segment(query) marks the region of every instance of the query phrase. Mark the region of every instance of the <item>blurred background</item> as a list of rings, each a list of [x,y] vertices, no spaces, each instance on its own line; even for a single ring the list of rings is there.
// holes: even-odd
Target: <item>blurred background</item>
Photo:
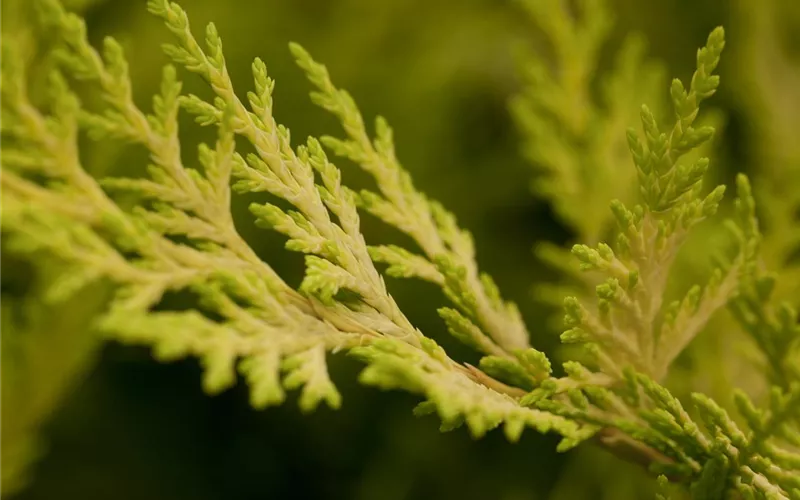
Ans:
[[[194,360],[162,365],[152,360],[147,350],[100,343],[91,334],[91,320],[102,307],[108,290],[92,288],[64,305],[52,306],[39,303],[40,286],[49,279],[46,265],[33,266],[22,257],[2,255],[3,398],[2,403],[3,489],[14,499],[195,499],[315,498],[324,499],[515,499],[648,498],[652,484],[644,472],[590,446],[565,454],[555,453],[556,438],[529,431],[513,446],[497,431],[475,442],[464,429],[442,434],[434,417],[412,417],[415,397],[360,387],[355,380],[360,366],[342,355],[332,359],[332,376],[343,394],[343,408],[302,415],[292,399],[280,407],[257,412],[249,407],[245,384],[211,398],[200,390],[200,369]],[[309,135],[338,134],[338,124],[307,100],[309,86],[286,50],[288,41],[298,41],[328,67],[336,84],[351,91],[368,121],[381,113],[394,127],[399,157],[421,190],[444,203],[475,236],[480,266],[494,277],[506,297],[520,305],[537,348],[553,352],[560,332],[548,319],[554,310],[533,298],[531,286],[560,277],[535,258],[531,249],[542,240],[564,245],[574,235],[529,188],[535,168],[520,155],[521,138],[509,114],[509,101],[522,87],[513,52],[521,44],[548,56],[540,34],[517,3],[509,0],[182,0],[197,33],[211,19],[218,25],[231,77],[242,91],[248,89],[251,58],[261,56],[276,82],[276,117],[299,139]],[[729,41],[721,66],[722,88],[709,104],[723,118],[713,152],[714,178],[726,181],[739,171],[760,175],[800,164],[797,136],[800,121],[800,2],[789,0],[608,0],[616,22],[600,57],[599,74],[607,69],[624,36],[637,31],[647,40],[649,57],[662,63],[670,77],[690,78],[696,51],[713,27],[723,24]],[[138,103],[145,107],[158,86],[164,58],[158,46],[169,39],[166,30],[146,12],[145,1],[71,0],[68,5],[85,16],[94,42],[112,34],[125,46]],[[439,291],[424,283],[392,280],[388,286],[412,322],[462,360],[470,356],[447,338],[435,310],[445,302]],[[237,228],[258,252],[292,284],[300,282],[303,257],[283,251],[281,238],[256,228],[241,196],[235,205]],[[85,145],[86,168],[98,175],[135,175],[143,170],[145,157],[118,144]],[[3,34],[36,24],[25,1],[3,1]],[[395,241],[398,235],[366,216],[363,229],[370,243]],[[211,139],[210,133],[184,120],[185,145]],[[359,188],[366,180],[352,165],[342,164],[346,184]],[[705,357],[729,336],[701,340],[695,350]],[[207,93],[198,78],[184,74],[185,92]]]

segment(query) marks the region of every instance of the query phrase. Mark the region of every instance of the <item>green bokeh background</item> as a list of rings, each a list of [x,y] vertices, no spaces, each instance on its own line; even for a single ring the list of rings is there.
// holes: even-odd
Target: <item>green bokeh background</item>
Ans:
[[[561,455],[555,452],[556,437],[526,432],[519,444],[510,445],[498,431],[476,442],[463,429],[441,435],[434,417],[418,419],[411,415],[415,397],[360,387],[355,381],[359,364],[340,355],[331,361],[332,375],[345,400],[339,412],[324,408],[303,416],[291,399],[282,407],[257,412],[249,407],[244,383],[214,398],[201,393],[199,367],[194,360],[164,365],[153,361],[146,350],[107,344],[42,426],[46,452],[33,469],[30,485],[12,498],[21,500],[78,499],[231,499],[270,498],[423,499],[642,498],[650,488],[641,471],[593,448]],[[494,277],[506,297],[520,305],[537,347],[552,351],[559,334],[543,320],[551,312],[531,299],[531,284],[557,277],[534,259],[531,250],[537,241],[569,242],[571,234],[528,189],[532,170],[519,154],[519,140],[506,106],[520,85],[512,56],[515,44],[537,44],[541,39],[515,2],[492,0],[183,0],[196,31],[211,19],[219,27],[231,76],[242,91],[249,89],[249,64],[260,55],[276,82],[276,118],[291,128],[295,138],[339,132],[337,123],[307,100],[309,87],[287,51],[287,41],[298,41],[328,67],[336,83],[352,93],[368,120],[379,112],[393,124],[399,157],[419,188],[451,209],[476,238],[480,266]],[[730,51],[735,53],[738,38],[730,0],[612,0],[617,26],[603,58],[605,67],[624,34],[637,30],[647,37],[651,57],[663,61],[671,76],[690,77],[695,51],[715,25],[727,25]],[[161,66],[167,61],[158,46],[169,38],[164,28],[145,11],[145,1],[80,1],[93,41],[113,34],[127,50],[137,100],[143,107],[158,88]],[[758,165],[748,133],[752,125],[736,89],[736,59],[726,52],[721,69],[723,88],[710,105],[725,112],[726,122],[717,152],[717,173],[723,178]],[[445,302],[438,290],[423,283],[391,280],[388,287],[414,324],[462,359],[474,358],[443,335],[443,326],[434,310]],[[283,251],[281,238],[256,228],[245,208],[250,199],[238,199],[235,207],[237,227],[252,246],[291,283],[300,283],[302,257]],[[93,172],[117,175],[142,172],[144,157],[121,146],[87,147],[86,164]],[[3,300],[12,305],[37,300],[32,273],[21,259],[3,256]],[[92,308],[60,308],[36,313],[61,318],[49,328],[88,329]],[[406,241],[374,219],[363,218],[369,243]],[[212,136],[184,119],[185,156],[191,158],[193,144]],[[800,15],[788,0],[787,43],[796,45]],[[356,188],[368,182],[353,165],[342,164],[345,182]],[[10,10],[4,1],[4,30],[30,18]],[[208,95],[203,82],[185,74],[185,91]],[[3,404],[3,419],[16,409]]]

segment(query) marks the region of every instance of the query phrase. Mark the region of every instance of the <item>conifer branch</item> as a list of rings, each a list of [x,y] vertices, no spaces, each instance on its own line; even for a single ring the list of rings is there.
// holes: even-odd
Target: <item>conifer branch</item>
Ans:
[[[401,166],[396,156],[392,131],[385,119],[379,116],[375,122],[375,139],[370,137],[360,113],[350,95],[334,86],[325,67],[318,63],[299,45],[291,43],[290,48],[300,66],[317,89],[310,94],[313,101],[339,118],[347,138],[322,137],[322,142],[338,156],[350,159],[374,178],[380,193],[363,190],[357,200],[368,212],[410,236],[419,246],[425,257],[390,247],[371,247],[370,252],[374,260],[390,264],[390,275],[419,277],[438,284],[459,310],[444,308],[439,312],[446,319],[459,314],[461,323],[476,323],[481,330],[483,352],[490,354],[499,353],[513,360],[515,351],[529,348],[528,332],[515,304],[503,301],[492,279],[478,270],[472,238],[468,232],[458,227],[455,217],[440,204],[429,199],[415,188],[409,174]],[[450,328],[455,336],[462,335]]]
[[[219,33],[209,23],[203,45],[193,35],[185,11],[166,0],[150,0],[148,9],[163,20],[178,42],[164,49],[177,65],[206,79],[215,96],[210,100],[183,94],[175,67],[167,66],[150,114],[136,106],[126,60],[118,43],[108,38],[99,52],[87,41],[85,23],[54,0],[37,0],[43,19],[58,41],[59,69],[51,73],[49,100],[42,106],[32,104],[19,53],[3,44],[3,225],[13,251],[56,258],[63,270],[45,296],[63,302],[88,285],[106,281],[115,287],[112,303],[96,324],[111,339],[149,346],[162,361],[195,355],[204,367],[203,387],[213,394],[235,384],[237,369],[250,385],[253,407],[281,404],[286,390],[301,389],[299,405],[306,412],[323,403],[337,409],[342,399],[327,371],[327,352],[345,351],[366,363],[360,381],[384,389],[401,389],[424,397],[415,414],[438,413],[444,431],[465,424],[476,438],[501,425],[509,440],[517,440],[525,427],[561,435],[561,452],[590,439],[661,476],[661,497],[667,498],[666,480],[685,484],[695,498],[796,498],[800,493],[800,372],[796,364],[800,333],[795,309],[772,303],[774,279],[760,269],[761,238],[749,180],[737,178],[736,220],[728,223],[737,241],[731,257],[721,259],[707,284],[690,288],[682,299],[665,304],[666,288],[677,252],[696,225],[716,214],[724,188],[704,192],[702,184],[709,160],[686,161],[714,132],[697,124],[700,103],[715,93],[720,80],[714,74],[725,42],[722,28],[714,30],[697,56],[697,68],[688,87],[676,79],[671,86],[675,122],[665,130],[646,106],[640,111],[644,134],[627,133],[642,202],[632,207],[615,200],[610,211],[620,230],[613,245],[592,241],[571,250],[584,268],[602,276],[594,301],[566,299],[564,341],[585,344],[588,362],[566,361],[558,378],[545,354],[529,347],[528,333],[515,306],[503,300],[496,284],[478,270],[472,239],[449,212],[417,190],[395,156],[391,129],[379,118],[372,138],[351,95],[333,85],[326,69],[294,43],[290,51],[317,89],[311,99],[341,119],[346,138],[311,138],[294,148],[288,129],[273,119],[273,84],[261,59],[252,63],[254,90],[241,101],[228,74]],[[741,392],[734,397],[744,425],[706,395],[694,394],[690,409],[661,384],[672,363],[716,311],[728,304],[764,353],[775,385],[768,406],[761,409]],[[579,105],[590,101],[587,82],[609,22],[601,3],[587,0],[578,4],[586,19],[570,18],[554,1],[527,5],[553,42],[558,61],[579,60],[572,73],[538,83],[562,100],[575,96]],[[441,287],[454,306],[438,310],[450,333],[483,354],[478,367],[458,362],[412,324],[390,294],[376,263],[387,264],[386,276],[420,278]],[[230,213],[232,191],[269,197],[249,207],[259,226],[287,236],[286,249],[305,254],[303,283],[295,291],[239,236]],[[145,177],[96,179],[82,169],[79,131],[98,141],[122,140],[138,145],[150,155]],[[398,246],[369,246],[360,230],[360,208],[412,237],[420,254]],[[181,149],[177,116],[182,108],[218,132],[215,145],[201,145],[189,166]],[[589,130],[599,115],[592,108],[556,107],[558,100],[537,103],[574,133]],[[327,157],[323,145],[373,176],[378,190],[355,193],[342,183],[342,173]],[[81,105],[68,79],[78,79],[103,97],[100,111]],[[163,299],[170,292],[184,292],[195,300],[188,310],[172,310]],[[598,162],[608,166],[611,154],[597,142],[586,149]],[[114,200],[120,191],[137,198],[133,209],[125,209]],[[606,126],[614,128],[623,113],[609,110]],[[569,179],[568,160],[553,170]]]
[[[206,29],[206,50],[192,36],[186,15],[175,3],[151,1],[148,8],[163,19],[180,43],[165,49],[175,61],[207,79],[217,96],[211,103],[194,96],[182,96],[175,70],[168,65],[150,115],[133,103],[126,62],[118,43],[107,38],[102,56],[87,42],[84,22],[52,0],[38,2],[44,20],[62,42],[57,53],[65,72],[98,88],[106,105],[99,114],[85,110],[58,72],[52,80],[52,113],[48,114],[29,104],[21,71],[2,71],[15,78],[4,86],[4,124],[10,124],[11,143],[20,152],[3,166],[14,171],[8,178],[10,210],[4,210],[4,226],[11,230],[20,248],[48,251],[78,271],[66,295],[97,279],[109,280],[118,286],[112,306],[98,323],[103,332],[120,341],[151,345],[157,358],[169,360],[194,354],[204,364],[204,388],[213,393],[234,384],[237,365],[251,386],[252,402],[257,408],[282,402],[285,389],[302,388],[300,407],[309,411],[322,402],[337,408],[342,398],[328,377],[325,352],[346,349],[369,363],[361,379],[372,386],[401,388],[426,396],[425,408],[436,410],[449,427],[464,421],[476,436],[504,423],[508,437],[515,440],[527,425],[544,432],[552,429],[567,435],[577,431],[578,425],[561,417],[519,405],[519,391],[449,358],[443,350],[411,325],[386,289],[359,228],[356,195],[341,184],[341,175],[314,138],[293,150],[288,131],[272,118],[272,84],[261,61],[253,63],[256,90],[249,95],[249,108],[237,98],[226,69],[220,39],[213,24]],[[291,204],[296,209],[286,211],[270,203],[251,205],[258,224],[288,235],[287,249],[306,253],[307,272],[299,291],[292,290],[237,234],[230,213],[230,181],[237,192],[266,192]],[[81,168],[77,139],[79,126],[95,140],[123,139],[141,146],[151,154],[147,178],[104,179],[100,185]],[[197,169],[183,165],[176,116],[183,105],[202,125],[216,125],[220,131],[215,146],[200,145]],[[197,309],[185,311],[156,310],[166,292],[188,291],[197,299]],[[122,210],[109,194],[120,190],[135,193],[141,201],[132,212]],[[233,139],[238,135],[248,140],[256,152],[242,157]],[[532,370],[541,364],[521,350],[516,356]],[[420,274],[442,272],[416,259]]]

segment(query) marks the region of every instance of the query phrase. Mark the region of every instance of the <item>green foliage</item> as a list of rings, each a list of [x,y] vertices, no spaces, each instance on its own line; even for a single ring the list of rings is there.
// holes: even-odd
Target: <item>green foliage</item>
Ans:
[[[5,87],[5,118],[13,143],[4,159],[6,196],[5,225],[30,250],[46,250],[86,274],[73,289],[102,278],[118,285],[113,304],[98,323],[106,335],[125,342],[150,345],[161,360],[193,355],[200,358],[205,369],[204,388],[213,393],[232,385],[237,364],[253,387],[253,401],[258,407],[282,401],[283,389],[302,388],[301,408],[310,410],[323,401],[336,408],[341,398],[328,378],[324,351],[355,348],[371,364],[361,379],[382,387],[399,385],[390,375],[403,359],[419,359],[418,366],[405,367],[418,382],[403,387],[426,395],[449,420],[462,414],[476,435],[506,421],[510,438],[518,436],[525,424],[569,434],[577,426],[556,416],[522,407],[516,399],[486,388],[491,379],[454,362],[411,325],[388,292],[359,229],[356,196],[340,184],[340,174],[314,138],[292,150],[289,131],[272,118],[272,84],[261,61],[252,64],[256,90],[248,95],[249,108],[235,95],[214,24],[207,26],[205,51],[191,34],[185,14],[177,5],[151,1],[149,10],[163,19],[180,44],[164,48],[175,61],[208,80],[216,95],[212,103],[190,95],[183,98],[174,68],[166,67],[160,94],[154,98],[152,115],[141,110],[132,102],[126,62],[116,41],[106,38],[102,56],[87,43],[83,21],[51,1],[39,3],[47,24],[64,41],[57,51],[64,70],[98,88],[108,106],[100,114],[83,109],[59,72],[53,76],[50,116],[30,103],[19,68],[3,70],[14,77]],[[367,139],[357,110],[348,95],[332,87],[323,68],[294,45],[293,51],[322,91],[315,99],[341,114],[347,131],[363,139],[357,146],[384,170],[374,170],[386,211],[397,211],[396,203],[413,203],[420,215],[403,223],[418,225],[419,243],[428,250],[425,264],[473,327],[477,321],[492,334],[491,347],[514,360],[508,349],[527,347],[527,337],[515,306],[503,303],[492,281],[477,272],[471,240],[448,212],[416,191],[393,157],[391,135],[387,126],[380,124],[374,145]],[[294,206],[288,212],[269,202],[250,206],[259,224],[289,236],[288,249],[306,253],[307,273],[297,293],[244,243],[231,221],[229,180],[237,192],[265,192]],[[147,178],[103,179],[102,187],[81,168],[76,139],[79,125],[95,139],[124,139],[144,147],[151,155]],[[177,128],[177,113],[182,105],[202,125],[218,125],[219,135],[215,147],[200,145],[198,169],[183,166]],[[196,298],[198,309],[187,311],[155,309],[167,292],[186,291]],[[142,200],[132,212],[122,210],[106,192],[132,192]],[[256,152],[242,156],[234,148],[236,135],[248,141]],[[408,267],[422,261],[422,257],[395,264]],[[393,252],[395,259],[411,255]]]
[[[119,43],[108,37],[99,52],[88,42],[84,21],[54,0],[37,1],[44,26],[55,35],[57,67],[50,75],[49,97],[43,105],[31,98],[20,53],[4,42],[3,72],[3,224],[12,251],[53,257],[64,270],[48,296],[63,301],[100,282],[114,285],[113,301],[95,322],[104,335],[122,342],[149,346],[157,359],[168,361],[193,355],[203,366],[203,389],[212,394],[234,385],[238,369],[250,387],[253,407],[282,404],[286,390],[300,389],[299,408],[309,412],[322,403],[338,409],[342,398],[328,374],[327,352],[347,351],[366,365],[358,380],[381,389],[400,389],[423,397],[416,414],[438,413],[445,431],[464,424],[476,438],[501,425],[508,439],[516,442],[525,428],[560,434],[562,452],[594,437],[601,446],[658,474],[662,499],[670,495],[664,478],[683,486],[694,498],[721,498],[736,493],[747,498],[799,498],[800,374],[796,364],[800,326],[793,306],[771,304],[774,280],[760,268],[761,237],[749,180],[739,175],[735,219],[728,224],[737,244],[720,258],[706,285],[689,287],[678,301],[665,300],[677,254],[696,225],[716,215],[725,188],[704,189],[709,160],[692,158],[715,131],[697,124],[700,103],[715,94],[720,78],[714,74],[725,42],[722,28],[715,29],[697,55],[697,67],[688,87],[676,79],[671,86],[674,122],[665,128],[646,105],[640,111],[643,133],[616,134],[632,108],[611,98],[631,84],[631,101],[649,93],[652,82],[636,80],[641,65],[638,44],[627,45],[606,89],[604,106],[592,106],[590,80],[610,19],[599,1],[577,2],[582,16],[576,21],[559,2],[527,2],[528,9],[552,42],[559,73],[548,75],[543,64],[531,66],[532,91],[516,104],[518,118],[531,134],[531,152],[546,144],[541,161],[553,175],[540,186],[585,242],[571,249],[583,269],[599,276],[595,299],[566,298],[564,342],[585,344],[588,357],[553,370],[547,355],[531,347],[528,331],[515,304],[505,301],[493,279],[479,270],[473,239],[448,210],[416,189],[396,156],[391,127],[379,117],[371,135],[351,95],[333,85],[326,68],[295,43],[289,49],[314,87],[311,99],[339,119],[345,137],[310,138],[294,147],[289,130],[273,117],[273,82],[260,58],[252,62],[253,88],[243,101],[232,84],[217,28],[209,23],[203,44],[194,37],[185,11],[166,0],[150,0],[148,10],[162,20],[177,42],[163,48],[174,64],[204,79],[214,94],[210,99],[184,94],[175,67],[167,66],[149,114],[134,103],[128,66]],[[741,391],[735,396],[742,424],[709,397],[695,393],[688,408],[662,384],[670,366],[716,312],[728,305],[768,359],[773,390],[768,406],[760,408]],[[482,354],[478,368],[455,360],[411,323],[386,287],[384,276],[422,279],[439,287],[451,304],[437,310],[452,336]],[[304,254],[305,274],[296,290],[255,253],[237,231],[230,211],[233,193],[258,199],[249,207],[257,226],[285,235],[287,250]],[[143,177],[94,179],[82,166],[80,130],[96,141],[124,140],[147,152],[150,162]],[[191,161],[181,149],[177,118],[182,109],[218,134],[214,145],[201,144]],[[416,248],[368,244],[361,230],[360,212],[366,212],[411,238]],[[375,189],[356,192],[348,188],[326,150],[357,165],[373,179]],[[636,182],[640,202],[613,201],[609,215],[599,215],[596,205]],[[102,97],[101,110],[80,103],[73,80],[79,80]],[[623,173],[618,145],[626,139],[635,167]],[[178,310],[165,299],[175,292],[191,298],[193,307]],[[599,241],[610,230],[607,219],[617,224],[613,246]],[[564,202],[579,195],[586,205]]]
[[[694,410],[698,418],[693,418],[680,402],[665,388],[645,375],[628,372],[625,390],[614,391],[596,386],[585,386],[579,389],[569,389],[569,399],[535,400],[529,396],[527,401],[541,408],[578,420],[592,422],[603,429],[598,438],[605,444],[621,453],[642,455],[641,445],[646,445],[652,471],[675,480],[690,482],[692,498],[705,499],[722,498],[732,490],[759,498],[795,498],[797,494],[797,461],[800,456],[795,448],[797,439],[799,385],[795,383],[786,391],[774,389],[769,409],[756,409],[751,400],[741,392],[736,393],[737,404],[749,427],[746,431],[712,400],[701,394],[693,395]],[[573,446],[571,442],[561,446]]]
[[[643,102],[656,102],[663,75],[663,69],[644,58],[645,43],[639,36],[628,36],[617,52],[613,67],[599,78],[594,76],[599,69],[601,50],[609,38],[614,19],[607,2],[600,0],[577,1],[575,10],[566,2],[555,0],[541,1],[521,0],[521,4],[535,25],[539,28],[552,55],[549,61],[540,55],[527,54],[522,58],[521,69],[526,85],[524,91],[514,99],[511,106],[514,117],[524,137],[524,154],[539,169],[533,188],[537,194],[549,200],[560,219],[575,231],[579,241],[595,244],[613,227],[613,220],[606,209],[609,198],[629,199],[635,189],[635,171],[623,167],[629,160],[624,134]]]
[[[765,357],[763,371],[767,373],[771,383],[787,389],[791,382],[800,378],[800,357],[797,352],[800,347],[800,326],[796,309],[788,299],[777,303],[774,294],[777,279],[774,274],[766,272],[757,260],[750,258],[746,264],[737,295],[730,303],[731,312],[740,325],[753,339]],[[752,196],[752,190],[745,177],[740,177],[739,184],[741,196],[736,205],[742,230],[736,232],[744,245],[750,245],[749,253],[754,256],[759,254],[758,250],[763,241],[755,215],[755,202]]]
[[[604,280],[596,289],[597,306],[586,306],[573,296],[565,300],[565,324],[569,328],[561,337],[566,342],[591,343],[598,366],[605,372],[617,378],[623,377],[618,366],[630,366],[661,379],[672,362],[702,328],[712,314],[725,305],[736,290],[740,270],[750,255],[746,242],[734,258],[717,269],[704,287],[692,286],[682,299],[663,305],[666,287],[677,252],[693,227],[716,212],[725,187],[719,186],[706,195],[702,195],[702,179],[708,164],[708,159],[697,160],[691,167],[679,162],[681,157],[711,137],[713,130],[692,128],[701,100],[712,95],[718,84],[718,78],[711,73],[718,63],[724,40],[723,29],[717,29],[709,36],[707,45],[697,53],[697,68],[688,92],[677,78],[672,85],[673,102],[676,121],[669,134],[660,131],[653,115],[645,105],[641,113],[644,141],[632,129],[628,133],[628,142],[638,174],[642,203],[629,209],[618,199],[610,205],[619,229],[614,248],[601,242],[596,248],[576,244],[572,251],[584,270],[600,272]]]
[[[459,227],[453,215],[443,207],[415,189],[408,173],[403,169],[396,158],[392,131],[385,119],[378,117],[375,121],[375,138],[371,139],[365,127],[363,119],[350,95],[334,86],[325,67],[315,62],[303,48],[293,43],[290,48],[300,66],[317,89],[310,94],[313,101],[339,118],[347,137],[342,139],[326,136],[321,141],[338,156],[351,160],[374,178],[379,193],[363,190],[358,197],[361,208],[411,237],[423,252],[424,256],[391,246],[370,247],[370,254],[374,260],[391,264],[387,272],[392,277],[418,277],[438,284],[460,311],[446,309],[440,311],[454,335],[464,339],[466,329],[485,333],[481,343],[487,352],[523,349],[528,346],[528,334],[516,306],[510,303],[504,303],[495,284],[489,276],[479,272],[475,259],[475,250],[471,235]]]

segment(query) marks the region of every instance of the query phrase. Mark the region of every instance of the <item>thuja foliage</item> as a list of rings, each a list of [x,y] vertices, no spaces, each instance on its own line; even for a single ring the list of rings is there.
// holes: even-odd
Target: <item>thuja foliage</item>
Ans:
[[[629,35],[615,54],[613,66],[598,78],[601,52],[611,33],[613,17],[606,2],[591,1],[579,2],[574,7],[567,2],[520,0],[521,5],[542,34],[549,50],[522,54],[520,71],[525,83],[524,91],[512,100],[511,111],[524,136],[523,153],[539,170],[532,185],[536,193],[551,200],[556,213],[571,228],[582,242],[595,243],[606,236],[613,223],[608,207],[609,199],[630,199],[634,187],[635,170],[618,167],[630,160],[625,141],[625,131],[636,118],[642,103],[658,104],[663,82],[663,68],[645,58],[645,44],[640,36]],[[599,95],[595,97],[594,86],[599,79]],[[551,57],[543,57],[542,52],[551,52]],[[573,203],[574,198],[580,198],[582,203]]]
[[[720,86],[716,71],[725,43],[723,29],[715,29],[697,55],[697,67],[689,83],[672,80],[670,114],[639,108],[640,129],[606,136],[626,122],[630,103],[608,102],[603,113],[590,105],[586,79],[595,66],[597,47],[608,27],[599,2],[578,2],[585,10],[585,28],[563,18],[537,16],[540,3],[528,3],[550,37],[574,40],[575,54],[559,54],[566,61],[584,61],[555,84],[534,67],[531,73],[537,83],[526,98],[546,113],[520,109],[519,115],[540,141],[550,141],[553,157],[543,158],[556,178],[544,184],[566,218],[581,226],[589,217],[571,197],[604,192],[579,185],[584,167],[602,183],[618,183],[606,174],[633,179],[638,192],[627,200],[610,202],[611,243],[600,243],[603,227],[586,229],[586,243],[573,246],[573,257],[600,281],[593,299],[566,297],[564,342],[582,344],[585,354],[557,368],[536,348],[516,306],[504,300],[494,280],[479,269],[472,237],[442,205],[418,191],[396,156],[391,128],[382,117],[368,128],[351,95],[335,86],[326,69],[296,43],[289,48],[314,89],[310,98],[341,121],[342,132],[293,144],[289,130],[273,118],[273,82],[260,58],[252,62],[253,88],[243,99],[229,76],[219,34],[212,23],[198,42],[181,7],[165,0],[150,0],[148,10],[163,20],[175,41],[164,49],[174,64],[164,68],[161,88],[148,112],[134,103],[127,63],[119,43],[108,37],[98,51],[87,41],[85,23],[54,0],[37,0],[43,24],[57,39],[46,104],[32,99],[21,54],[6,40],[2,46],[3,226],[10,251],[58,260],[61,275],[46,294],[52,301],[67,300],[86,286],[113,282],[115,296],[96,324],[109,339],[150,346],[159,360],[196,356],[204,366],[203,387],[212,394],[232,386],[239,372],[249,383],[253,407],[281,404],[287,390],[300,389],[300,408],[310,411],[322,403],[335,408],[343,402],[326,368],[327,353],[344,351],[366,364],[359,378],[364,384],[419,394],[418,414],[437,413],[445,430],[465,425],[475,438],[499,426],[515,442],[526,427],[561,435],[559,450],[568,450],[590,439],[628,459],[640,462],[657,476],[664,498],[687,492],[694,498],[800,498],[800,327],[794,306],[772,300],[776,279],[761,263],[761,236],[749,179],[738,176],[734,217],[726,222],[736,244],[719,258],[708,282],[691,287],[675,301],[666,292],[678,251],[699,223],[714,223],[725,188],[702,185],[710,161],[695,154],[715,131],[696,122],[701,105]],[[671,365],[715,312],[728,306],[770,362],[771,398],[761,406],[733,387],[738,414],[728,414],[719,403],[700,393],[680,402],[662,383]],[[450,304],[438,309],[444,329],[482,355],[478,368],[458,361],[408,320],[387,289],[384,277],[422,279],[442,289]],[[250,210],[257,226],[285,235],[287,250],[305,255],[305,275],[295,290],[248,246],[234,226],[230,208],[232,195],[256,195]],[[80,131],[95,141],[125,140],[146,150],[150,162],[143,177],[94,179],[82,166]],[[188,112],[199,125],[217,129],[216,143],[200,145],[194,157],[182,152],[177,122],[179,113]],[[408,235],[414,246],[369,245],[359,226],[364,213]],[[332,157],[346,158],[372,177],[374,189],[356,192],[346,186]],[[205,80],[214,94],[211,100],[183,93],[176,66]],[[582,157],[553,132],[540,117],[565,123],[586,150]],[[623,52],[621,74],[610,85],[634,81],[639,58],[635,45]],[[171,310],[164,296],[176,291],[194,297],[196,308]],[[102,96],[101,109],[80,103],[73,81]],[[632,162],[617,157],[620,140],[627,147]]]
[[[523,136],[522,152],[537,170],[531,187],[537,195],[548,200],[558,218],[574,234],[574,242],[593,245],[612,237],[616,226],[614,212],[607,209],[609,200],[616,199],[626,203],[635,202],[638,183],[636,169],[619,167],[631,161],[625,132],[638,120],[642,103],[647,103],[654,116],[662,116],[664,77],[663,67],[645,57],[646,47],[641,35],[628,34],[613,56],[613,63],[607,71],[599,72],[602,51],[608,43],[614,18],[607,1],[576,2],[519,0],[521,5],[542,34],[547,48],[520,57],[520,70],[524,83],[523,91],[512,99],[511,112]],[[538,257],[563,275],[558,283],[536,283],[534,291],[537,300],[559,306],[565,295],[591,296],[597,283],[596,277],[580,273],[568,248],[548,242],[540,242],[535,249]],[[705,156],[708,142],[685,152],[687,161]],[[716,114],[706,114],[699,119],[706,125],[715,121]],[[556,317],[557,329],[561,324],[561,317]]]

